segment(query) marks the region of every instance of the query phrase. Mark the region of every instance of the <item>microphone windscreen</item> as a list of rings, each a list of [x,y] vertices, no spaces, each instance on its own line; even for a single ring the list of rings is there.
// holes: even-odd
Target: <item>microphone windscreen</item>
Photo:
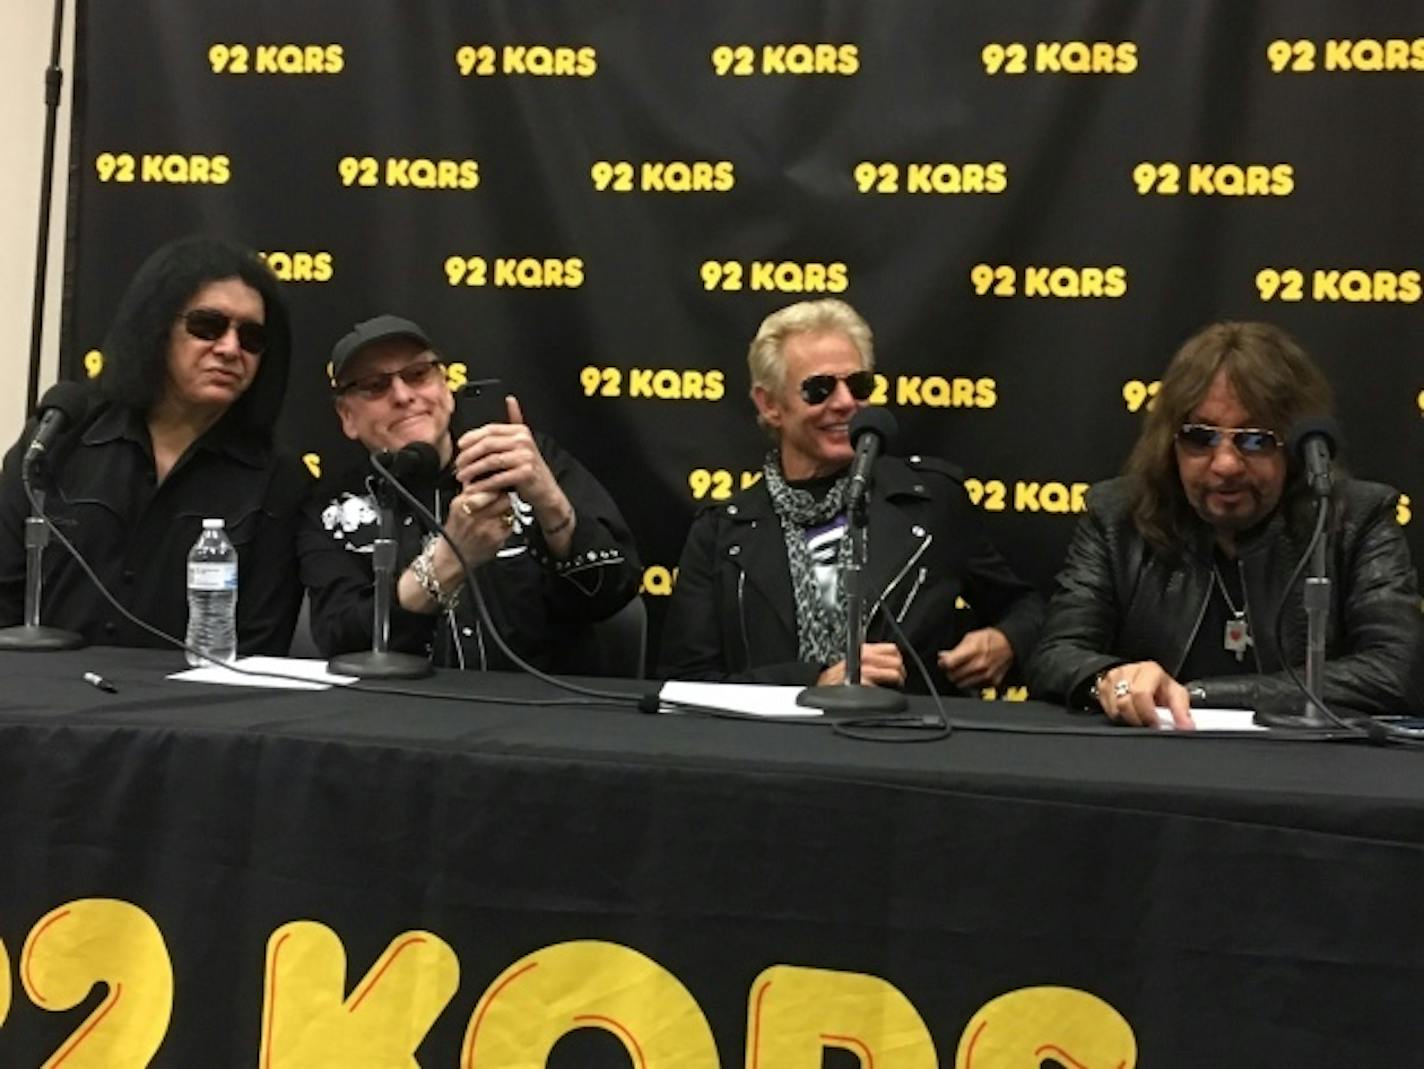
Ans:
[[[432,444],[422,441],[417,441],[406,446],[400,451],[411,456],[411,474],[421,478],[427,478],[435,476],[439,471],[441,466],[438,452]]]
[[[1332,459],[1339,455],[1343,442],[1343,437],[1337,421],[1327,416],[1310,416],[1298,420],[1291,429],[1287,437],[1288,445],[1293,455],[1303,460],[1303,451],[1305,444],[1309,439],[1317,437],[1325,443],[1329,455]]]
[[[438,453],[433,446],[425,442],[414,442],[396,450],[381,450],[372,454],[372,459],[386,469],[392,477],[402,482],[422,483],[433,480],[440,470],[440,461]]]
[[[898,426],[894,415],[883,407],[868,406],[860,409],[852,419],[849,426],[849,438],[854,446],[863,435],[869,433],[878,436],[882,443],[882,453],[891,453],[898,433]]]
[[[91,392],[88,386],[73,381],[61,381],[50,387],[41,398],[36,412],[42,414],[48,411],[55,411],[65,416],[66,426],[79,422],[87,412],[91,401]]]

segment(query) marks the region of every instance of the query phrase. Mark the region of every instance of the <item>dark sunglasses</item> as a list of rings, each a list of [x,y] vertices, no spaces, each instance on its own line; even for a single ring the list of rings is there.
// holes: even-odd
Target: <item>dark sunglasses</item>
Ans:
[[[1243,456],[1263,456],[1272,454],[1284,444],[1281,438],[1271,430],[1256,428],[1230,428],[1204,424],[1185,424],[1177,431],[1176,440],[1187,453],[1204,454],[1214,451],[1224,439],[1229,440],[1235,449]]]
[[[873,372],[866,370],[861,370],[842,376],[830,374],[818,374],[807,377],[800,385],[800,395],[807,404],[819,405],[825,402],[835,391],[838,382],[844,382],[852,397],[858,401],[866,401],[871,395],[875,385]]]
[[[368,399],[378,399],[386,394],[397,377],[408,387],[419,388],[430,382],[435,374],[443,369],[443,362],[436,360],[414,362],[396,371],[382,372],[361,377],[335,387],[335,392],[339,395],[355,392]]]
[[[233,318],[224,313],[212,309],[199,308],[183,313],[180,317],[189,335],[203,341],[212,342],[221,339],[235,322]],[[242,350],[252,355],[261,355],[267,346],[267,336],[264,324],[251,321],[236,321],[236,332],[238,343]]]

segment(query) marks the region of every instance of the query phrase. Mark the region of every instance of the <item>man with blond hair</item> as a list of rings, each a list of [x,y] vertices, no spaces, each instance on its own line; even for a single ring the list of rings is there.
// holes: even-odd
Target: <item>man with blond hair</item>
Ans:
[[[869,401],[874,385],[874,349],[870,327],[846,302],[828,299],[794,304],[766,318],[750,346],[748,362],[758,422],[773,439],[760,482],[725,502],[704,508],[695,519],[682,556],[663,639],[662,672],[679,679],[833,685],[844,680],[848,617],[842,574],[848,554],[846,495],[853,450],[848,431],[852,417]],[[1042,604],[1034,589],[1016,576],[985,536],[955,466],[919,455],[878,460],[868,508],[869,563],[865,575],[867,628],[861,644],[862,683],[923,689],[923,683],[906,669],[911,649],[937,677],[936,690],[947,682],[964,689],[998,685],[1033,646],[1041,620]],[[969,627],[955,605],[961,595],[978,619]]]

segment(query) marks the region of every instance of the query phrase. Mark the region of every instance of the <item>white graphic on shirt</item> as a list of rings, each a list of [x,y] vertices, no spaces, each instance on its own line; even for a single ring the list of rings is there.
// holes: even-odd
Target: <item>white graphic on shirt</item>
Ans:
[[[379,532],[380,517],[372,496],[355,494],[348,491],[331,501],[321,512],[321,521],[324,528],[334,541],[341,542],[347,551],[370,555]],[[503,558],[518,556],[528,551],[527,539],[523,538],[524,533],[534,527],[534,510],[517,493],[509,492],[510,505],[513,516],[510,538],[496,555]]]
[[[806,529],[806,540],[819,593],[824,605],[833,610],[837,608],[841,573],[838,564],[841,543],[846,534],[847,522],[845,515],[841,514],[833,518],[823,525]]]

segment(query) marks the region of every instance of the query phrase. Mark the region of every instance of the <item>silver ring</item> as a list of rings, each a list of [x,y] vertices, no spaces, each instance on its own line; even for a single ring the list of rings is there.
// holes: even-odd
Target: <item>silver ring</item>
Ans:
[[[1113,685],[1112,692],[1115,698],[1121,699],[1128,696],[1130,692],[1130,685],[1128,681],[1124,680],[1118,680]]]

